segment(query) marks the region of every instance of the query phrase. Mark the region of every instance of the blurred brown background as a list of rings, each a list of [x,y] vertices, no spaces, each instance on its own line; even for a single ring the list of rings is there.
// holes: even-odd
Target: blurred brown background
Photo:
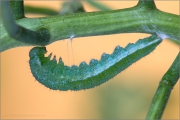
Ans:
[[[175,58],[179,50],[179,46],[165,39],[157,48],[154,52],[138,61],[115,77],[107,82],[95,88],[87,90],[77,91],[69,91],[65,92],[61,91],[54,91],[47,88],[37,82],[31,73],[28,62],[29,59],[28,54],[32,47],[20,47],[11,49],[1,53],[1,119],[76,119],[144,119],[149,108],[150,104],[159,82],[164,73],[165,73]],[[72,41],[72,48],[71,43],[66,40],[59,41],[47,46],[48,54],[51,52],[58,57],[61,56],[66,65],[70,65],[74,64],[79,65],[80,62],[84,61],[88,62],[93,58],[100,59],[102,52],[111,53],[117,45],[125,47],[129,42],[134,43],[139,39],[147,36],[147,34],[115,34],[117,35],[112,35],[92,37],[74,38]],[[179,119],[179,81],[173,90],[163,116],[164,119]],[[170,13],[179,14],[179,1],[156,1],[157,7],[162,10]],[[120,9],[130,7],[136,5],[138,1],[100,1],[114,9]],[[60,4],[64,1],[25,1],[25,4],[37,6],[45,6],[56,10],[60,10]],[[95,9],[84,2],[83,1],[86,11],[98,11]],[[25,17],[37,17],[43,15],[33,15],[29,14]]]

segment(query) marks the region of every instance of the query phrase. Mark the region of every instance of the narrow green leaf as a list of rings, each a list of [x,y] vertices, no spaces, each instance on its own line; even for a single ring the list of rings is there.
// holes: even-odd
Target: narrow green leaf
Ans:
[[[113,10],[107,6],[106,6],[101,3],[97,2],[94,0],[86,0],[86,2],[96,8],[98,8],[98,9],[103,11],[108,10]]]
[[[37,14],[50,15],[55,15],[59,14],[59,12],[49,8],[43,7],[36,7],[27,5],[23,8],[25,8],[25,13],[27,14],[28,13]]]

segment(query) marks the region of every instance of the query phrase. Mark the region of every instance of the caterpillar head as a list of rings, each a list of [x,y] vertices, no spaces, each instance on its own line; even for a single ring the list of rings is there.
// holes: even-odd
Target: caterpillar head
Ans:
[[[35,47],[30,51],[29,56],[31,58],[35,57],[33,56],[44,57],[44,55],[47,51],[45,47]]]

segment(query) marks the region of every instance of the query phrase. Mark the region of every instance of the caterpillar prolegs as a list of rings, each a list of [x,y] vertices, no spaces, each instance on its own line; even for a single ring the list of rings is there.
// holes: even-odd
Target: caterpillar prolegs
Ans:
[[[61,58],[60,58],[58,64],[55,57],[51,60],[50,61],[51,54],[47,57],[43,56],[47,52],[45,47],[35,47],[29,52],[30,59],[29,64],[30,62],[30,68],[33,75],[40,83],[51,89],[56,90],[60,90],[64,91],[69,90],[80,90],[85,89],[92,88],[101,84],[107,81],[112,78],[132,64],[141,58],[145,56],[154,50],[158,44],[162,42],[161,38],[160,38],[155,35],[153,35],[149,37],[144,39],[139,40],[134,44],[130,43],[124,48],[117,46],[114,51],[111,55],[109,54],[103,53],[100,60],[99,61],[94,59],[90,61],[89,65],[84,62],[83,62],[78,66],[74,65],[70,67],[65,65],[64,64]]]

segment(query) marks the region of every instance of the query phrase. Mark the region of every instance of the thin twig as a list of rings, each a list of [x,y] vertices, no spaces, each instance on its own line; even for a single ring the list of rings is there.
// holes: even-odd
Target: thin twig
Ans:
[[[151,104],[150,108],[146,117],[147,120],[156,119],[161,119],[163,113],[167,103],[170,96],[170,94],[174,86],[178,80],[180,76],[179,72],[180,66],[180,60],[179,62],[180,57],[180,53],[179,52],[176,58],[171,66],[168,70],[163,77],[160,82],[157,90]]]
[[[22,0],[11,0],[10,3],[11,8],[15,19],[18,20],[16,19],[21,19],[25,17],[24,14],[24,1]]]
[[[4,0],[6,1],[0,1],[1,3],[1,15],[3,24],[9,35],[13,38],[18,41],[27,43],[32,44],[41,45],[45,45],[49,42],[50,36],[50,35],[47,29],[43,28],[42,27],[37,30],[38,31],[33,31],[25,28],[19,25],[17,25],[14,19],[14,17],[10,7],[10,4],[8,0]]]

